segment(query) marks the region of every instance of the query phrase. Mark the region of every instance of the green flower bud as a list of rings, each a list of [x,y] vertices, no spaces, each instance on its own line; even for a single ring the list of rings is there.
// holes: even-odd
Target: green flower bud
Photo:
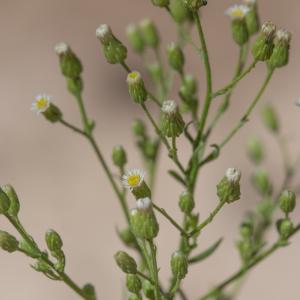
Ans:
[[[194,208],[195,206],[194,198],[193,197],[191,193],[187,192],[184,192],[180,195],[179,206],[182,212],[186,214],[190,214]]]
[[[129,291],[135,294],[138,294],[142,288],[142,284],[141,281],[137,275],[133,274],[127,274],[126,279],[126,284],[128,291]]]
[[[121,251],[118,251],[114,256],[115,260],[117,264],[121,269],[124,273],[131,274],[136,274],[137,272],[137,265],[134,259],[125,252]]]
[[[155,62],[156,63],[149,64],[147,65],[147,69],[152,80],[156,83],[160,83],[161,80],[163,76],[163,74],[161,66],[159,63]]]
[[[180,73],[183,73],[183,69],[185,61],[184,55],[183,52],[179,46],[174,43],[173,43],[167,48],[168,58],[169,64],[172,68]]]
[[[51,103],[50,103],[49,107],[42,113],[47,120],[53,123],[55,123],[61,120],[62,118],[62,113],[59,108],[55,105]]]
[[[105,57],[109,64],[114,64],[122,63],[126,60],[127,56],[127,49],[113,34],[109,26],[105,24],[102,24],[97,28],[96,33],[97,38],[99,39],[103,47]]]
[[[156,157],[157,151],[157,141],[153,141],[149,139],[146,139],[143,146],[143,152],[146,157],[150,159],[154,159]]]
[[[294,226],[291,220],[287,219],[282,219],[284,220],[279,220],[278,224],[277,224],[279,232],[280,235],[283,240],[288,239],[289,237],[293,232]]]
[[[255,0],[244,0],[245,4],[248,6],[249,10],[245,18],[248,31],[250,35],[253,35],[259,31],[260,27],[260,21],[257,6],[257,1]]]
[[[240,186],[241,172],[238,170],[234,168],[230,168],[226,171],[226,175],[224,177],[217,186],[217,194],[220,200],[220,201],[230,203],[239,200],[241,195],[240,190]]]
[[[253,234],[254,230],[254,226],[253,221],[251,218],[247,218],[240,226],[240,235],[241,235],[243,239],[250,239],[250,238]]]
[[[271,69],[278,68],[282,67],[287,65],[289,61],[289,54],[291,37],[291,33],[285,30],[279,29],[281,30],[277,30],[274,41],[274,49],[270,58],[268,62],[268,65]]]
[[[14,189],[11,185],[5,185],[1,187],[2,191],[6,194],[9,200],[9,205],[8,214],[12,216],[17,217],[18,214],[20,209],[20,203],[17,195]]]
[[[9,210],[10,206],[10,200],[6,193],[1,189],[3,188],[0,188],[0,214],[8,213],[6,212]]]
[[[279,132],[279,120],[277,114],[275,110],[271,105],[268,105],[264,107],[261,112],[261,117],[264,124],[270,131],[276,134]]]
[[[48,249],[52,252],[55,252],[60,251],[63,245],[63,242],[61,238],[57,232],[53,230],[48,230],[46,233],[45,238]]]
[[[198,89],[197,82],[195,78],[191,75],[188,74],[184,76],[183,85],[185,87],[186,91],[187,94],[192,95],[196,94]]]
[[[145,44],[143,39],[142,34],[139,27],[138,26],[134,24],[130,24],[127,28],[126,32],[128,40],[130,44],[130,45],[135,52],[140,54],[143,53],[143,52],[145,48]]]
[[[131,227],[133,232],[136,237],[151,240],[157,236],[159,231],[159,226],[152,208],[152,201],[148,198],[144,198],[137,201],[137,208],[131,210],[130,215],[130,221]]]
[[[186,7],[193,12],[197,12],[200,8],[201,7],[207,5],[207,0],[182,0]]]
[[[142,284],[143,287],[143,291],[147,299],[154,300],[155,300],[155,293],[153,285],[147,280],[144,280]]]
[[[132,130],[134,135],[138,137],[144,137],[146,133],[146,128],[144,122],[141,120],[137,119],[133,121],[132,126]]]
[[[249,8],[245,5],[235,5],[226,10],[225,14],[229,16],[231,20],[232,35],[234,40],[237,44],[241,46],[245,44],[248,40],[249,39],[249,35],[246,22],[246,16],[249,12]]]
[[[268,175],[266,171],[262,169],[258,169],[253,175],[251,179],[252,179],[252,183],[259,193],[263,196],[268,195],[271,193],[272,189],[272,185],[269,179]]]
[[[171,269],[174,277],[179,279],[183,279],[186,275],[188,272],[188,262],[187,258],[185,254],[179,251],[177,251],[172,255],[171,260]]]
[[[187,20],[189,16],[189,12],[182,0],[170,0],[169,10],[173,18],[177,23],[181,23]]]
[[[248,263],[251,259],[253,256],[254,248],[253,250],[253,245],[251,241],[252,240],[246,240],[238,241],[237,244],[238,249],[240,253],[241,258],[244,263]]]
[[[80,77],[81,74],[83,70],[82,64],[78,58],[68,45],[64,43],[60,43],[55,46],[55,51],[56,53],[59,57],[60,67],[62,72],[65,77],[70,78],[76,79],[76,78]]]
[[[252,49],[252,53],[255,59],[260,61],[264,61],[268,60],[271,56],[273,51],[274,45],[273,43],[274,37],[276,30],[276,26],[271,22],[267,22],[262,25],[261,31],[258,36],[254,44]]]
[[[119,145],[120,146],[116,146],[113,148],[112,157],[113,163],[118,167],[123,168],[124,166],[127,162],[127,157],[126,152],[123,147]]]
[[[77,96],[81,94],[83,90],[83,82],[81,78],[79,77],[77,78],[67,78],[67,87],[70,93],[74,95],[75,96]]]
[[[133,294],[129,295],[129,296],[128,300],[142,300],[142,297],[140,295],[136,294]]]
[[[169,0],[151,0],[153,4],[153,5],[161,7],[168,7],[169,3]]]
[[[134,72],[129,73],[127,77],[127,82],[129,93],[133,101],[139,104],[141,104],[147,100],[148,94],[145,88],[144,82],[142,78],[140,73],[136,71],[132,71]]]
[[[185,123],[179,111],[177,104],[172,100],[168,100],[163,102],[162,107],[162,112],[161,129],[163,134],[168,137],[176,137],[180,136],[183,132],[184,131]]]
[[[286,214],[288,214],[292,212],[295,209],[296,205],[296,196],[294,192],[287,190],[286,190],[281,193],[279,200],[280,207],[282,211]]]
[[[251,137],[253,138],[249,139],[247,147],[249,158],[256,164],[260,164],[262,161],[264,156],[263,147],[261,142],[259,138],[255,137]]]
[[[7,232],[5,231],[0,230],[0,246],[3,250],[8,252],[10,253],[14,252],[18,250],[18,245],[19,243],[16,238]]]
[[[264,198],[257,206],[256,209],[258,213],[263,219],[266,223],[270,223],[272,221],[272,217],[276,206],[272,198],[266,197],[268,198]]]
[[[140,27],[145,44],[149,46],[149,47],[156,48],[159,46],[160,40],[158,32],[156,27],[152,21],[148,19],[144,19],[140,24]]]
[[[83,288],[84,293],[88,296],[90,300],[96,300],[97,296],[96,298],[96,293],[95,289],[93,285],[89,283],[88,283],[84,285]]]
[[[136,240],[130,228],[126,228],[118,232],[118,234],[120,238],[123,242],[126,245],[130,247],[136,246]]]

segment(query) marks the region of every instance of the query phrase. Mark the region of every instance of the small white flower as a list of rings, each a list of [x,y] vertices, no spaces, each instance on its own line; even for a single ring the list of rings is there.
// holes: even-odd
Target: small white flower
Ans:
[[[37,95],[34,102],[32,103],[31,110],[36,112],[38,114],[45,112],[49,107],[51,103],[51,96],[44,94],[41,94]]]
[[[265,22],[262,26],[262,32],[267,36],[273,35],[276,30],[276,28],[275,24],[270,21]]]
[[[177,111],[177,107],[178,107],[175,101],[171,100],[167,100],[163,102],[161,110],[165,113],[169,115],[175,114]]]
[[[96,37],[103,43],[105,43],[111,38],[112,34],[111,28],[106,24],[101,24],[96,30]]]
[[[127,77],[127,82],[129,85],[133,85],[141,81],[142,79],[141,75],[140,73],[136,71],[133,71],[129,73]]]
[[[145,210],[144,211],[149,209],[150,208],[151,208],[152,203],[150,199],[150,198],[147,197],[145,198],[138,199],[136,205],[137,203],[137,209],[141,210]]]
[[[276,31],[276,33],[275,37],[277,41],[282,41],[288,43],[290,42],[291,38],[291,33],[286,30],[282,29],[280,29]]]
[[[122,180],[123,186],[131,190],[135,188],[140,186],[144,180],[145,176],[145,171],[141,169],[135,168],[134,168],[127,171],[126,174],[123,175]]]
[[[233,20],[238,19],[242,19],[247,15],[250,10],[248,6],[246,5],[237,5],[237,4],[232,6],[225,11],[225,14],[231,18]]]
[[[226,177],[228,180],[229,181],[233,183],[237,183],[239,182],[241,178],[241,174],[240,170],[233,168],[228,168],[226,172]]]
[[[56,53],[56,54],[61,55],[67,53],[69,51],[69,47],[66,43],[62,42],[61,42],[57,44],[56,45],[54,49]]]
[[[295,103],[297,107],[298,105],[300,108],[300,98],[298,98]]]

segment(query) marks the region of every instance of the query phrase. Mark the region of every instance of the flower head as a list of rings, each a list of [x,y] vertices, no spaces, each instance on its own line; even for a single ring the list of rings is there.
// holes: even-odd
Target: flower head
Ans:
[[[146,211],[147,210],[150,208],[151,208],[152,203],[149,197],[144,198],[138,199],[136,205],[137,203],[137,209]]]
[[[45,112],[49,107],[51,103],[51,96],[50,96],[46,94],[40,94],[36,96],[36,100],[32,103],[31,110],[36,112],[38,114]]]
[[[178,107],[175,101],[171,100],[167,100],[163,102],[162,107],[162,112],[167,113],[165,114],[171,115],[175,114],[177,111],[177,107]]]
[[[131,190],[140,186],[143,182],[145,177],[145,173],[142,169],[134,168],[127,171],[126,174],[123,175],[122,180],[123,186]]]
[[[276,30],[276,26],[270,21],[268,21],[266,22],[262,25],[262,29],[261,29],[264,34],[269,37],[270,35],[272,38]]]
[[[225,14],[231,18],[233,20],[239,19],[243,19],[248,13],[250,10],[248,6],[246,5],[237,5],[237,4],[232,6],[225,11]]]
[[[54,49],[57,55],[62,55],[68,52],[69,50],[69,46],[65,43],[63,42],[59,42],[61,43],[56,44]]]
[[[290,43],[291,37],[291,33],[288,31],[283,29],[279,29],[278,31],[277,29],[275,36],[275,40],[279,42]]]
[[[241,178],[241,174],[240,170],[233,168],[228,168],[226,172],[226,177],[228,181],[233,183],[237,183],[239,182]]]
[[[110,39],[111,41],[112,33],[111,28],[106,24],[101,24],[96,30],[96,37],[104,44],[106,44]]]

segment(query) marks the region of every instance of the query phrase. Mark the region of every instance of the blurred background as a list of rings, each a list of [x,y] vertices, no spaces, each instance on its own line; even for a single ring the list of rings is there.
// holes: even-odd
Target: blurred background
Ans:
[[[139,108],[132,103],[127,92],[124,72],[120,67],[107,64],[102,55],[99,43],[95,37],[95,30],[100,23],[110,23],[117,37],[126,42],[124,31],[127,24],[138,21],[147,16],[155,20],[162,33],[163,46],[176,39],[176,28],[166,12],[152,6],[149,0],[91,0],[87,1],[73,0],[0,0],[0,26],[1,30],[0,59],[0,96],[1,106],[0,129],[0,184],[12,183],[21,198],[21,218],[25,226],[43,248],[43,235],[48,228],[56,229],[63,236],[65,252],[67,256],[67,271],[79,285],[92,281],[96,286],[99,299],[122,299],[124,276],[113,262],[113,255],[117,250],[124,249],[117,237],[116,230],[125,224],[116,199],[106,178],[91,149],[83,138],[58,125],[53,125],[30,112],[30,105],[37,93],[45,92],[53,96],[53,100],[62,110],[67,120],[79,124],[80,120],[75,102],[65,89],[65,81],[60,72],[57,59],[53,49],[57,42],[64,41],[70,44],[84,64],[85,100],[90,116],[97,121],[96,136],[106,158],[110,160],[112,146],[122,144],[127,150],[129,158],[129,167],[142,167],[141,160],[135,148],[130,129],[131,119],[143,116]],[[263,138],[268,150],[266,166],[278,188],[283,178],[282,163],[276,141],[263,129],[257,109],[251,120],[224,150],[219,160],[209,165],[199,178],[196,205],[203,219],[217,203],[215,188],[227,167],[235,166],[241,168],[243,175],[243,196],[241,201],[225,208],[199,240],[199,249],[204,249],[223,235],[225,241],[214,257],[201,264],[192,267],[183,286],[192,300],[217,283],[239,268],[239,256],[233,243],[238,237],[238,226],[247,210],[259,202],[259,198],[248,182],[253,169],[245,153],[245,144],[250,135],[256,134]],[[291,60],[289,66],[278,71],[263,98],[264,102],[272,102],[280,114],[283,135],[290,140],[290,151],[295,158],[300,148],[298,125],[300,109],[293,104],[300,95],[299,84],[300,43],[299,0],[278,1],[262,0],[259,5],[262,21],[270,20],[293,33]],[[294,236],[292,246],[279,251],[255,269],[248,277],[239,298],[244,300],[257,299],[298,299],[300,294],[299,278],[300,274],[299,262],[300,236]],[[1,300],[36,299],[77,299],[76,295],[61,283],[53,282],[30,268],[31,260],[20,254],[8,254],[0,251],[0,276]],[[211,1],[203,14],[203,22],[207,37],[214,75],[214,88],[221,87],[229,81],[233,72],[238,50],[232,39],[228,20],[223,11],[236,1]],[[233,105],[212,137],[212,143],[220,141],[222,137],[236,122],[256,92],[265,75],[265,69],[262,63],[239,87],[234,94]],[[181,216],[177,207],[178,195],[183,189],[165,174],[171,165],[168,159],[163,158],[160,163],[155,200],[179,220]],[[158,240],[161,275],[166,281],[170,273],[168,260],[178,241],[178,233],[160,217],[161,230]],[[202,64],[189,46],[187,50],[188,72],[199,77],[201,95],[205,88]],[[181,140],[178,154],[185,160],[189,154],[189,146]],[[130,52],[128,62],[134,68],[140,69],[141,59]],[[0,216],[0,228],[14,233],[4,218]],[[292,216],[299,221],[299,208]],[[134,206],[134,200],[129,196],[130,206]],[[276,233],[269,236],[271,240],[276,238]]]

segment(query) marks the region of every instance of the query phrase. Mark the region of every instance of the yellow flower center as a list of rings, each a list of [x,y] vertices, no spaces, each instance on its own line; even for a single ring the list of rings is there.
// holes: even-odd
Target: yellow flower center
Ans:
[[[47,99],[43,98],[42,98],[37,101],[36,102],[36,106],[38,109],[42,109],[47,107],[48,103],[49,103]]]
[[[140,183],[141,179],[140,175],[130,175],[127,180],[130,187],[135,187]]]
[[[234,10],[231,12],[231,17],[236,18],[243,18],[245,14],[244,13],[242,9],[238,8]]]
[[[136,72],[131,72],[129,75],[130,78],[132,79],[136,79],[138,77],[138,73]]]

